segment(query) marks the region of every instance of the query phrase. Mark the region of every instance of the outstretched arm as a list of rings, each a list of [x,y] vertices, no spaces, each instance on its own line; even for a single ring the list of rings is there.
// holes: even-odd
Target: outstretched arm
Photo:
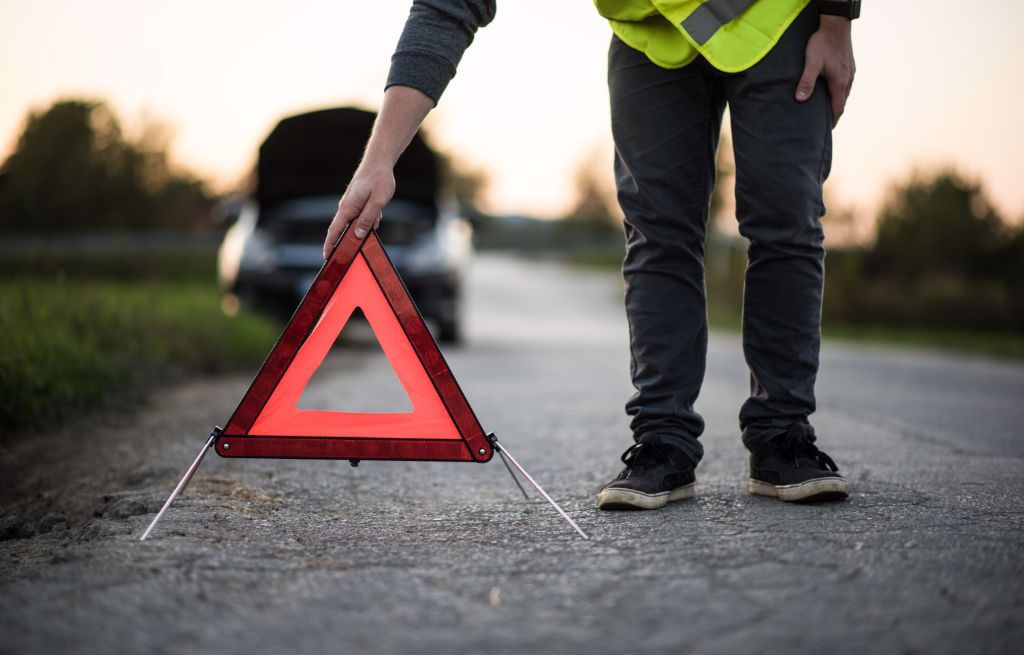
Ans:
[[[376,120],[362,160],[339,203],[337,212],[328,230],[323,250],[324,259],[328,258],[345,226],[354,221],[355,234],[361,238],[379,222],[383,208],[391,199],[395,190],[394,165],[409,144],[434,103],[430,97],[415,88],[403,86],[392,86],[385,91],[383,104]]]
[[[394,165],[411,141],[426,116],[437,102],[454,74],[464,51],[471,43],[477,29],[492,21],[495,13],[495,0],[415,0],[394,55],[381,110],[376,120],[362,160],[339,203],[338,210],[328,230],[323,248],[325,260],[329,256],[346,225],[353,221],[357,236],[361,237],[379,222],[382,210],[395,193]]]

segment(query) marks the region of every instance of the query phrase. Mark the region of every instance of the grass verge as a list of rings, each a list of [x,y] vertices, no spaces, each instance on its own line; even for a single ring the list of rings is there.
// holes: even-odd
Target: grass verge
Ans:
[[[0,433],[3,437],[19,430],[53,424],[83,410],[98,406],[114,397],[139,396],[156,384],[199,373],[218,373],[259,364],[279,334],[280,327],[267,319],[245,314],[230,318],[220,312],[218,293],[210,283],[194,280],[125,282],[105,279],[48,279],[21,277],[0,279],[0,411]]]
[[[977,354],[1008,359],[1024,359],[1024,334],[997,331],[987,332],[963,330],[929,329],[910,327],[837,325],[833,326],[825,325],[823,332],[824,339],[840,341],[934,348]]]
[[[908,326],[884,326],[831,324],[826,320],[822,330],[823,339],[829,341],[939,349],[1009,359],[1024,359],[1024,334],[994,331],[989,332],[943,329],[931,329]],[[714,329],[738,333],[741,328],[741,317],[732,312],[719,310],[712,305],[709,309],[709,325]]]

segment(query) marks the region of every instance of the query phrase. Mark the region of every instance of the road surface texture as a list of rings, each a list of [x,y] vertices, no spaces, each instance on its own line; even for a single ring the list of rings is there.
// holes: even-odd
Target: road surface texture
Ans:
[[[628,394],[626,331],[617,276],[488,255],[477,260],[468,292],[468,344],[447,356],[480,419],[593,536],[584,542],[545,503],[524,501],[497,458],[488,464],[306,461],[225,460],[212,455],[148,542],[137,539],[214,424],[224,423],[248,382],[246,376],[195,382],[156,394],[143,408],[116,416],[96,416],[11,446],[2,454],[2,509],[11,538],[0,542],[0,653],[752,653],[1017,653],[1024,642],[1024,365],[956,355],[829,343],[824,350],[816,424],[823,445],[851,480],[852,497],[846,502],[800,506],[749,495],[736,417],[748,384],[737,336],[714,334],[700,408],[707,420],[706,456],[698,471],[699,496],[653,513],[602,513],[595,510],[595,494],[620,468],[618,457],[630,442],[622,406]],[[365,347],[336,349],[308,388],[300,406],[385,410],[403,405],[401,392],[379,354]]]

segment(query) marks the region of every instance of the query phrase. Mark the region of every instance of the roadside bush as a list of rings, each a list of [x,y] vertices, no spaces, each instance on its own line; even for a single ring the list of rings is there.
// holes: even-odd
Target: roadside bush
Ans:
[[[120,394],[137,396],[158,383],[197,373],[217,373],[244,366],[255,366],[271,348],[280,326],[249,314],[230,318],[219,312],[217,290],[210,284],[187,283],[165,284],[154,282],[132,284],[103,281],[20,279],[0,280],[0,386],[0,429],[4,434],[62,419]]]
[[[1011,309],[1007,289],[998,283],[971,282],[952,276],[936,276],[913,282],[894,280],[867,279],[861,281],[859,293],[848,304],[849,314],[843,317],[843,322],[854,324],[865,324],[984,330],[1001,330],[1015,328],[1015,317]]]

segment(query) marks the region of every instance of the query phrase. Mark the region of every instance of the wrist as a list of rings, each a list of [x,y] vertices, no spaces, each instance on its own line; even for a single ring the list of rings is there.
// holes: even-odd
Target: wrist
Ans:
[[[386,152],[378,152],[369,147],[358,167],[358,173],[364,174],[371,174],[383,171],[389,172],[393,170],[400,153],[392,155]]]
[[[820,15],[820,21],[819,30],[837,34],[850,34],[852,22],[850,19],[841,16],[827,15]]]

